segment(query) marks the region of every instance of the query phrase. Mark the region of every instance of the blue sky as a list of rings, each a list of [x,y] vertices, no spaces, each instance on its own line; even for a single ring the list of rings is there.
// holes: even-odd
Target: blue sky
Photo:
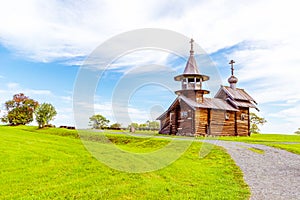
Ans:
[[[235,73],[239,80],[238,87],[243,88],[259,103],[260,115],[266,118],[268,123],[261,128],[264,133],[293,133],[300,125],[300,111],[299,72],[300,32],[297,20],[300,18],[295,1],[258,0],[250,1],[196,1],[192,0],[179,2],[171,1],[139,1],[135,0],[123,1],[98,1],[94,0],[82,1],[43,1],[31,0],[25,1],[0,1],[0,92],[1,114],[5,113],[3,105],[14,93],[22,92],[40,102],[51,102],[59,112],[53,123],[57,125],[74,125],[73,96],[78,74],[84,62],[99,45],[119,34],[141,28],[152,28],[172,30],[189,38],[193,37],[196,42],[204,51],[196,51],[196,54],[207,53],[216,67],[217,74],[206,67],[199,56],[198,65],[202,73],[218,79],[225,85],[230,74],[230,67],[227,62],[232,59],[236,60]],[[175,97],[172,90],[179,88],[179,84],[173,81],[173,75],[182,73],[186,60],[168,52],[155,49],[138,49],[117,57],[100,79],[93,95],[95,112],[105,115],[113,122],[118,121],[120,115],[127,113],[130,121],[142,122],[154,118],[171,104]],[[167,86],[162,84],[140,84],[144,81],[149,83],[153,77],[165,77]],[[189,42],[185,47],[184,58],[188,56]],[[134,83],[139,85],[130,91],[125,91]],[[205,86],[212,91],[212,96],[216,93],[209,83]],[[116,92],[121,93],[116,99]],[[117,112],[113,112],[113,107]]]

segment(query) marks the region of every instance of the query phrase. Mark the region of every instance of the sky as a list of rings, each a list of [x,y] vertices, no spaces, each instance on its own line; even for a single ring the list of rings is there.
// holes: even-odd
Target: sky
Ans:
[[[111,123],[118,122],[127,117],[128,121],[120,122],[124,125],[131,121],[140,123],[154,119],[168,107],[176,97],[173,91],[179,88],[179,84],[173,81],[173,76],[182,73],[189,53],[188,39],[185,45],[181,43],[182,50],[180,55],[162,48],[137,48],[131,51],[121,52],[106,65],[97,62],[94,67],[89,67],[91,57],[102,44],[112,44],[107,42],[125,33],[145,28],[169,30],[195,40],[199,48],[195,50],[200,71],[224,85],[228,85],[227,80],[230,75],[230,67],[228,63],[231,59],[235,60],[235,75],[239,80],[237,87],[244,88],[258,103],[260,110],[258,114],[268,121],[261,129],[263,133],[292,133],[300,127],[300,94],[299,90],[300,36],[298,2],[290,0],[282,1],[274,0],[254,1],[223,0],[199,1],[193,0],[181,1],[147,0],[143,1],[133,0],[120,1],[114,0],[66,0],[40,1],[36,0],[20,1],[12,0],[8,1],[0,0],[0,94],[1,114],[5,114],[4,103],[17,93],[21,92],[41,103],[46,102],[53,104],[59,114],[52,123],[56,125],[76,125],[76,113],[77,105],[73,102],[80,89],[90,92],[82,98],[93,100],[80,105],[93,108],[94,113],[99,113],[110,119]],[[105,53],[118,51],[121,45],[130,46],[129,41],[120,41],[116,44],[107,46]],[[203,59],[203,53],[209,57],[217,73],[210,71]],[[85,71],[96,76],[94,78],[79,81],[81,74]],[[140,44],[152,37],[151,35],[140,36],[133,43]],[[211,98],[218,91],[208,83],[206,87],[211,91]],[[88,123],[88,115],[81,115],[84,123]]]

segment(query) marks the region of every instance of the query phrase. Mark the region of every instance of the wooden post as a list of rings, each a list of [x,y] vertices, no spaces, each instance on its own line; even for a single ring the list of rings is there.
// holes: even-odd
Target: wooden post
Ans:
[[[211,123],[210,125],[211,122],[211,118],[210,120],[211,116],[211,109],[208,109],[207,122],[207,135],[211,135]]]
[[[237,129],[237,112],[234,112],[234,122],[235,120],[234,124],[235,128],[234,126],[235,130],[235,136],[239,135],[238,134]]]
[[[170,132],[169,130],[169,135],[172,135],[172,125],[173,127],[172,120],[173,115],[172,117],[173,113],[171,111],[169,114],[169,121],[170,119],[169,124],[170,128],[169,126]]]
[[[196,134],[195,123],[195,111],[193,110],[191,110],[190,114],[191,112],[191,117],[190,115],[191,119],[192,129],[192,134],[195,135]]]
[[[250,117],[249,108],[247,109],[248,111],[247,115],[248,113],[248,136],[250,136],[251,135],[250,130]]]

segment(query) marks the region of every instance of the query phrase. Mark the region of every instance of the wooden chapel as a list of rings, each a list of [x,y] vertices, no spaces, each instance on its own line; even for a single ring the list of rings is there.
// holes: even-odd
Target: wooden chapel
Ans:
[[[209,98],[203,97],[210,92],[202,88],[202,83],[209,80],[209,77],[200,73],[194,56],[193,43],[193,39],[190,40],[191,46],[190,55],[186,64],[183,74],[174,77],[175,81],[181,81],[181,89],[175,92],[178,96],[171,105],[162,115],[157,118],[160,122],[160,134],[184,135],[189,136],[210,136],[250,136],[250,126],[249,109],[253,108],[257,109],[255,100],[243,89],[236,87],[238,80],[234,75],[233,60],[230,61],[231,67],[231,76],[228,78],[229,86],[221,86],[214,98]]]

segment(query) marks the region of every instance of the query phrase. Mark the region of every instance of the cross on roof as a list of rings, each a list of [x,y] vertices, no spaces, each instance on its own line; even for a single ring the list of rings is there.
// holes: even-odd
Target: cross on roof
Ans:
[[[194,41],[192,37],[190,41],[191,45],[191,48],[190,53],[193,54],[194,53],[193,46]]]
[[[228,63],[231,65],[231,74],[233,77],[234,72],[233,74],[234,71],[234,69],[233,65],[235,62],[236,61],[232,60]]]

